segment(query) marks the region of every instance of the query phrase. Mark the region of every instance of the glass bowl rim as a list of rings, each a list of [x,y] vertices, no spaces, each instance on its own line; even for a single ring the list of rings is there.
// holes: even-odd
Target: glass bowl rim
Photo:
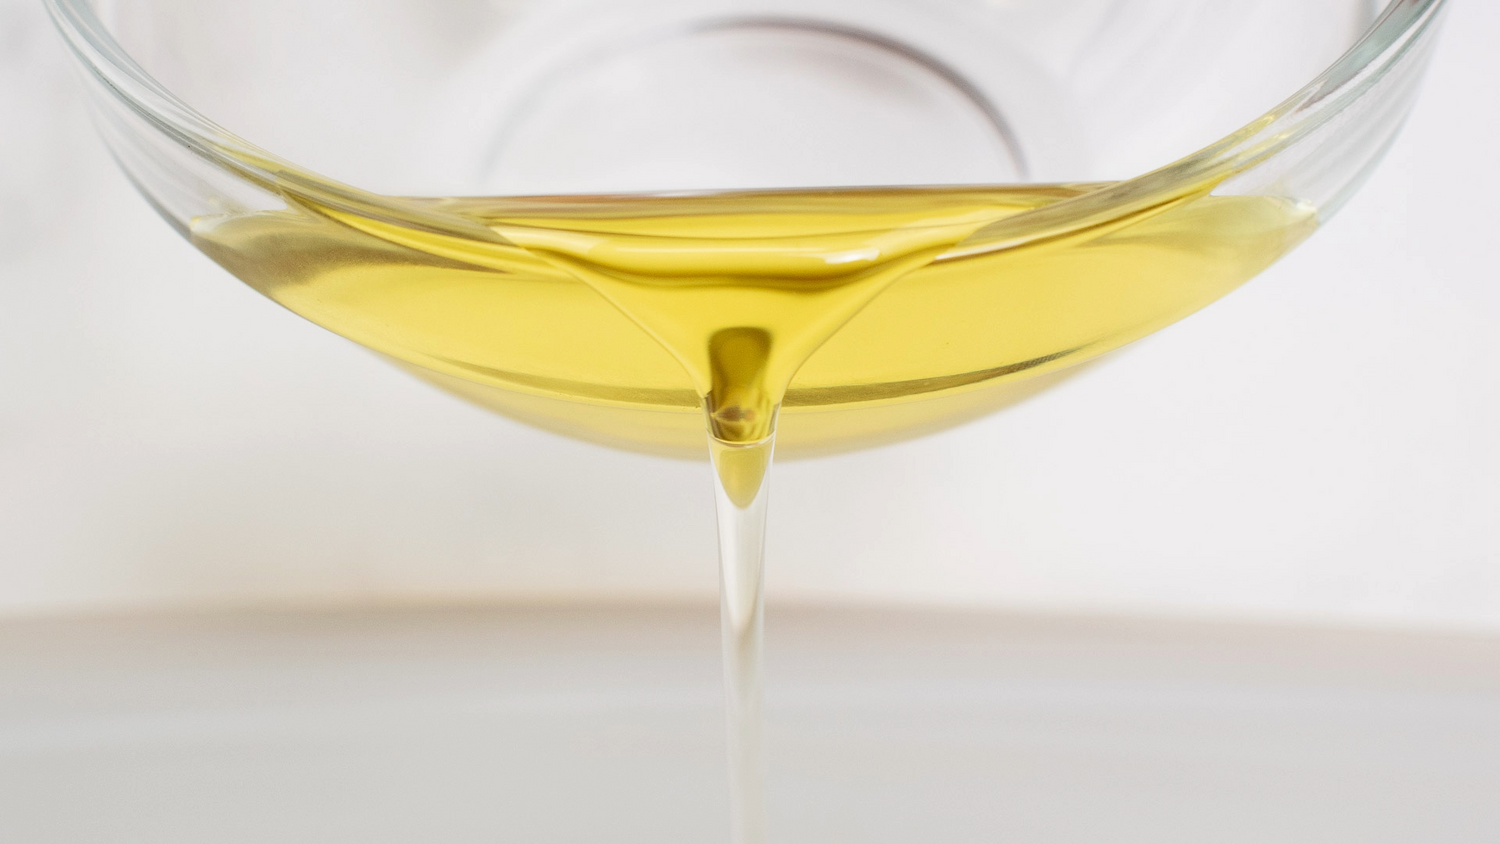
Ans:
[[[1370,91],[1417,44],[1434,23],[1448,0],[1391,0],[1359,40],[1334,63],[1282,103],[1210,145],[1155,170],[1122,181],[1102,183],[1098,189],[1008,220],[1016,223],[1039,214],[1062,219],[1062,229],[1079,229],[1210,191],[1227,178],[1267,160],[1313,133]],[[398,221],[460,236],[493,240],[496,236],[486,228],[435,211],[408,198],[376,194],[322,176],[252,144],[198,112],[147,73],[110,34],[89,0],[42,0],[76,59],[116,103],[191,153],[272,193],[297,196],[338,209],[379,219]],[[997,230],[984,239],[986,249],[995,247],[1004,234]],[[1050,236],[1061,234],[1055,220]]]

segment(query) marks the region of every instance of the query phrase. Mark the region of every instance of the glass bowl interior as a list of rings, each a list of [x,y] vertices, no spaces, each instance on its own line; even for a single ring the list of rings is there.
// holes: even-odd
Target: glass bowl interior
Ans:
[[[123,86],[118,93],[212,143],[220,125],[301,170],[386,195],[509,195],[912,184],[998,184],[1129,179],[1235,136],[1335,64],[1334,79],[1377,60],[1421,15],[1407,14],[1393,26],[1372,28],[1378,9],[1370,0],[1268,0],[1221,5],[1175,0],[1099,0],[902,2],[898,0],[574,0],[459,0],[438,5],[401,0],[275,0],[249,5],[220,0],[150,0],[98,3],[96,19],[87,0],[52,0],[65,24],[98,44],[92,64],[114,76],[144,76],[180,108],[212,119],[184,127],[162,103]],[[1395,2],[1387,13],[1434,3]]]

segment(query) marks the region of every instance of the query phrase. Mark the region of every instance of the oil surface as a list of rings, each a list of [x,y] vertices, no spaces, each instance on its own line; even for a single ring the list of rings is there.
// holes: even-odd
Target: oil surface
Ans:
[[[1312,230],[1316,216],[1304,206],[1280,198],[1203,195],[1128,221],[1050,240],[1040,235],[1021,248],[964,249],[996,222],[1083,194],[1097,184],[1013,187],[764,192],[697,195],[415,200],[434,211],[478,224],[492,239],[456,237],[291,200],[285,210],[196,219],[191,231],[198,246],[251,285],[306,318],[396,359],[433,381],[507,414],[568,434],[646,450],[703,455],[703,401],[719,439],[740,444],[763,438],[778,403],[782,408],[778,449],[783,454],[853,447],[910,435],[967,418],[1006,400],[1018,379],[1064,366],[1129,342],[1211,302],[1266,267]]]

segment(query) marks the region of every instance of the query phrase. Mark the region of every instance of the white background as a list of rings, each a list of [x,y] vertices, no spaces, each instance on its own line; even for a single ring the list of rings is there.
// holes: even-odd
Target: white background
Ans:
[[[781,466],[774,481],[769,552],[771,599],[889,601],[1500,628],[1500,299],[1495,256],[1500,246],[1500,52],[1500,3],[1456,0],[1422,101],[1389,159],[1345,212],[1290,258],[1217,306],[1099,363],[1020,407],[945,434],[874,452]],[[715,590],[712,512],[706,466],[606,451],[525,428],[446,397],[251,293],[182,242],[129,189],[89,127],[59,44],[36,0],[0,0],[0,613],[182,604],[703,596]]]

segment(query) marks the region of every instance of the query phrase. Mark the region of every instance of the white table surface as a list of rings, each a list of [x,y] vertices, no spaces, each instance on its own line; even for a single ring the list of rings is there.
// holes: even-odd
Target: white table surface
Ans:
[[[726,804],[715,619],[711,608],[466,609],[204,614],[0,622],[0,840],[41,844],[382,844],[386,842],[701,842],[724,840]],[[818,611],[774,611],[769,619],[768,694],[771,833],[776,842],[1019,841],[1040,844],[1256,844],[1294,842],[1493,844],[1500,827],[1500,638],[1245,625],[927,612]]]

